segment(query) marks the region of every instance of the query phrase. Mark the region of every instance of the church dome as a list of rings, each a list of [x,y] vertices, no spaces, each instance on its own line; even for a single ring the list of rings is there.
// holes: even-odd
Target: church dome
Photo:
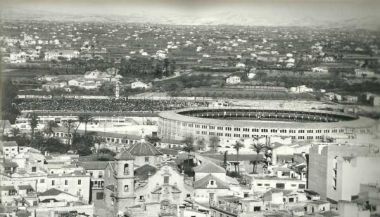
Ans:
[[[140,142],[142,143],[137,143],[130,145],[132,146],[128,148],[129,153],[134,156],[155,156],[162,155],[162,154],[156,147],[149,143],[145,142]]]
[[[115,159],[118,160],[134,160],[134,158],[129,151],[130,150],[124,150],[126,151],[121,152],[115,156]]]

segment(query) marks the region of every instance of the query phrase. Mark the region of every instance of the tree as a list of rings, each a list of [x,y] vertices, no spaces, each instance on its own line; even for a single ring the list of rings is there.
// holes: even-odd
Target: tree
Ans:
[[[227,155],[228,151],[225,151],[223,157],[223,166],[226,170],[227,164]]]
[[[87,124],[93,121],[93,118],[91,114],[85,113],[80,115],[79,114],[78,121],[79,119],[79,123],[84,123],[85,125],[85,131],[84,133],[86,136],[87,132]]]
[[[188,136],[182,141],[184,145],[184,146],[183,150],[188,153],[188,157],[187,161],[188,161],[187,169],[189,172],[190,168],[190,153],[195,150],[194,143],[194,138],[192,136]]]
[[[14,101],[17,95],[18,90],[17,89],[12,83],[10,80],[4,79],[3,80],[4,76],[3,75],[0,79],[0,102],[1,108],[0,112],[2,121],[3,120],[8,120],[12,124],[14,123],[18,115],[20,115],[20,111],[19,111],[14,103]],[[1,71],[1,67],[0,65],[0,69]],[[0,63],[1,65],[1,60]]]
[[[10,131],[10,132],[13,137],[17,137],[20,133],[20,129],[16,127],[14,129],[13,127]]]
[[[50,136],[51,135],[55,132],[54,131],[53,129],[56,127],[58,127],[57,123],[56,122],[51,120],[52,121],[49,121],[46,125],[44,129],[44,133]]]
[[[214,136],[210,138],[209,141],[210,142],[209,146],[214,152],[218,152],[217,151],[220,141],[219,137],[215,136]]]
[[[42,151],[47,151],[53,153],[61,153],[61,154],[65,153],[69,150],[69,146],[62,143],[59,139],[52,137],[50,138],[48,138],[44,141],[42,149],[44,150]]]
[[[233,146],[233,147],[236,151],[236,155],[237,159],[238,169],[237,171],[240,175],[240,171],[239,158],[239,152],[242,147],[244,147],[244,146],[241,141],[236,141],[236,142]],[[235,172],[236,170],[236,163],[235,165]]]
[[[71,131],[73,128],[75,124],[74,123],[75,121],[70,119],[68,120],[64,122],[63,121],[63,126],[67,129],[67,133],[68,137],[67,141],[67,145],[71,145],[72,137],[73,135]],[[78,125],[79,127],[79,124]]]
[[[29,118],[29,122],[31,129],[31,139],[33,143],[34,138],[35,130],[37,127],[39,123],[39,118],[37,114],[35,113],[31,113]]]
[[[146,141],[147,141],[152,144],[155,145],[159,142],[160,142],[161,139],[159,137],[155,136],[148,136],[148,135],[145,137]]]
[[[116,154],[116,153],[109,149],[105,148],[102,148],[98,150],[98,153],[103,154],[108,154],[112,156],[115,156]]]
[[[197,149],[200,150],[204,150],[206,146],[205,140],[202,136],[202,138],[197,140]]]
[[[265,144],[259,143],[254,143],[252,144],[251,145],[251,149],[256,152],[256,159],[250,161],[250,164],[254,165],[253,166],[253,173],[257,172],[256,171],[257,164],[259,164],[261,160],[258,159],[260,152],[264,150],[266,146]]]
[[[72,143],[72,148],[75,152],[81,156],[84,156],[92,154],[92,148],[93,148],[95,143],[94,136],[95,136],[94,134],[84,135],[80,135],[76,133],[74,133]]]

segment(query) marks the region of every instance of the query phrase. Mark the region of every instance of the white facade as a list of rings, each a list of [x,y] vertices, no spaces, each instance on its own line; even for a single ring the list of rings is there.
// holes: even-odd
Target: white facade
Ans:
[[[227,78],[226,81],[227,84],[237,84],[241,82],[241,78],[238,76],[231,76]]]
[[[148,89],[149,87],[149,85],[145,83],[140,81],[136,81],[136,82],[131,83],[131,89]]]

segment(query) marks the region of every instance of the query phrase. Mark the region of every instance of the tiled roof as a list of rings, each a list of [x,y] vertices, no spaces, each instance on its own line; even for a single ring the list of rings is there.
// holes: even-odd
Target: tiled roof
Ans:
[[[210,162],[207,162],[203,164],[194,168],[194,172],[199,173],[226,173],[225,169],[215,164]]]
[[[138,168],[134,171],[136,177],[141,178],[139,179],[144,180],[148,178],[150,173],[150,175],[154,175],[156,172],[157,170],[158,169],[148,164],[146,164]]]
[[[19,190],[25,190],[32,189],[33,191],[33,187],[30,185],[22,185],[18,186]]]
[[[202,178],[194,183],[194,188],[197,189],[207,189],[210,182],[210,181],[214,181],[216,187],[213,189],[229,189],[229,188],[228,184],[224,182],[218,178],[214,176],[211,174],[208,175]]]
[[[82,162],[77,163],[85,169],[88,170],[103,170],[107,167],[108,163],[108,161],[86,161]]]
[[[130,152],[128,151],[130,150],[125,150],[127,151],[124,151],[116,155],[115,158],[117,160],[134,160],[134,156],[132,156]]]
[[[131,146],[128,150],[133,156],[153,156],[162,155],[162,153],[155,147],[151,144],[146,142],[141,142],[143,143],[136,143],[132,145]]]
[[[18,146],[17,142],[15,141],[1,141],[0,143],[0,147],[14,147]]]
[[[46,190],[46,191],[39,194],[41,196],[56,196],[62,193],[68,194],[67,193],[59,190],[55,188],[50,188],[52,189]]]

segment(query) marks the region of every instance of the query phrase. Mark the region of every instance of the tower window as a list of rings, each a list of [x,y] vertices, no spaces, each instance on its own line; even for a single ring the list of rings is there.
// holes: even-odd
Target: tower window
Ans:
[[[169,176],[164,176],[164,184],[169,184]]]
[[[129,186],[128,185],[124,185],[124,191],[127,192],[129,191]]]
[[[124,166],[124,173],[125,175],[129,175],[129,165],[127,162]]]

